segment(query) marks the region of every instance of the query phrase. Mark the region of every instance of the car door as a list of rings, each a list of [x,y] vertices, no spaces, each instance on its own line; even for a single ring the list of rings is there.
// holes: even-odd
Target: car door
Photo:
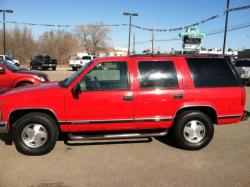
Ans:
[[[138,71],[138,79],[135,90],[134,94],[135,110],[135,127],[138,128],[152,129],[157,128],[166,128],[170,126],[173,120],[176,110],[181,107],[184,98],[182,84],[178,77],[181,77],[178,70],[178,64],[174,59],[160,58],[158,59],[154,58],[152,59],[139,59],[134,63],[137,67]]]
[[[1,65],[0,66],[0,89],[2,89],[9,88],[10,86],[10,74],[8,74],[5,67]]]
[[[67,123],[75,126],[70,129],[74,128],[78,131],[105,130],[116,130],[129,129],[133,128],[133,114],[134,110],[133,103],[133,98],[129,76],[129,64],[124,61],[120,61],[116,62],[98,62],[89,72],[82,76],[81,80],[75,86],[79,85],[81,91],[76,98],[69,90],[66,94],[66,111]]]

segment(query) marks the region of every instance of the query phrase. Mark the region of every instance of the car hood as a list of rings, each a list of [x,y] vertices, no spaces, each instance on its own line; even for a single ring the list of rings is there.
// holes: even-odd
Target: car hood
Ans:
[[[6,89],[0,90],[0,96],[6,96],[20,94],[27,94],[31,92],[35,93],[40,92],[52,91],[57,89],[61,89],[63,88],[59,87],[58,82],[49,82],[51,83],[46,83],[35,85],[31,85],[22,87]]]
[[[17,71],[15,71],[15,73],[24,74],[35,75],[41,77],[47,77],[47,74],[39,71],[30,70],[26,69],[21,69]]]

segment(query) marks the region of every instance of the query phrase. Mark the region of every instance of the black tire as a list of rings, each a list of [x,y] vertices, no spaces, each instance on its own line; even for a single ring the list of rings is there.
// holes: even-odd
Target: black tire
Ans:
[[[25,115],[18,120],[13,126],[12,136],[17,150],[21,153],[25,154],[26,155],[43,155],[49,153],[54,147],[58,138],[59,134],[58,126],[53,118],[46,114],[37,112],[33,112]],[[26,144],[24,138],[23,130],[29,126],[32,126],[32,124],[36,125],[39,124],[45,130],[47,138],[43,144],[39,147],[33,147]]]
[[[25,86],[32,85],[32,83],[26,82],[21,82],[23,83],[19,83],[16,87],[21,87]]]
[[[53,67],[52,70],[55,71],[56,71],[56,67]]]
[[[210,118],[205,114],[199,111],[187,111],[180,114],[175,121],[175,123],[173,127],[172,132],[173,137],[180,148],[188,150],[198,150],[203,148],[208,145],[211,140],[212,140],[214,132],[214,129],[213,124]],[[195,132],[195,136],[199,135],[199,137],[203,139],[201,139],[197,138],[189,141],[189,134],[185,132],[184,128],[192,128],[190,127],[191,121],[196,121],[194,122],[200,125],[197,125],[206,130],[198,130],[198,134],[197,132]]]
[[[72,70],[75,71],[77,70],[77,67],[72,67]]]

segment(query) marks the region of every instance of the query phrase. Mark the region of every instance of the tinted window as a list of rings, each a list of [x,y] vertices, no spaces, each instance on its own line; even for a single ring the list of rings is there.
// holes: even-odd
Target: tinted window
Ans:
[[[173,62],[167,61],[142,61],[138,63],[138,65],[140,76],[140,87],[143,88],[174,88],[178,87],[178,81],[175,68]]]
[[[205,58],[188,58],[186,59],[194,81],[195,87],[222,87],[239,86],[239,85],[234,75],[232,70],[225,60],[226,59]]]
[[[236,61],[235,66],[238,67],[250,67],[250,61],[244,60],[240,60],[242,61]]]
[[[83,55],[82,60],[91,60],[91,57],[89,56],[84,56]]]
[[[101,63],[97,64],[87,75],[86,74],[80,82],[80,86],[82,91],[87,90],[116,90],[127,89],[129,88],[128,79],[128,72],[127,63],[125,62],[107,62],[105,63]]]

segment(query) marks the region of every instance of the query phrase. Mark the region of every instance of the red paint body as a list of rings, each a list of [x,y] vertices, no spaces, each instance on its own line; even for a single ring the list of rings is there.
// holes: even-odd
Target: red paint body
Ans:
[[[178,111],[184,108],[197,107],[204,107],[212,109],[216,112],[216,120],[217,124],[227,124],[239,122],[243,116],[245,101],[245,92],[244,87],[206,88],[195,88],[188,66],[184,57],[176,57],[167,56],[163,57],[113,57],[97,59],[87,68],[66,88],[60,87],[57,82],[48,83],[35,86],[11,90],[0,95],[0,99],[2,110],[2,120],[8,122],[10,129],[10,118],[14,111],[21,110],[27,110],[42,109],[54,114],[60,126],[60,130],[64,132],[75,132],[94,131],[117,130],[148,129],[157,129],[170,128]],[[90,91],[81,92],[78,98],[74,98],[72,94],[72,90],[83,76],[87,73],[97,64],[101,62],[109,62],[111,61],[126,61],[128,65],[130,88],[126,90]],[[143,60],[153,61],[156,60],[169,60],[174,62],[177,73],[179,87],[172,89],[140,89],[139,85],[138,76],[137,62]],[[140,119],[152,118],[156,119],[165,117],[170,120],[141,122]],[[123,95],[133,94],[133,101],[128,101],[123,100]],[[174,99],[173,94],[182,94],[185,96],[181,99]],[[92,121],[95,120],[95,123],[86,123],[86,121]],[[112,121],[103,123],[99,121]],[[113,123],[112,120],[117,120]]]
[[[0,68],[5,70],[5,73],[1,73],[0,76],[0,89],[14,88],[18,86],[18,84],[23,83],[38,84],[43,83],[36,77],[39,76],[45,77],[45,81],[48,82],[48,79],[47,74],[39,72],[32,71],[26,70],[22,70],[14,72],[9,69],[3,64],[0,63]]]

